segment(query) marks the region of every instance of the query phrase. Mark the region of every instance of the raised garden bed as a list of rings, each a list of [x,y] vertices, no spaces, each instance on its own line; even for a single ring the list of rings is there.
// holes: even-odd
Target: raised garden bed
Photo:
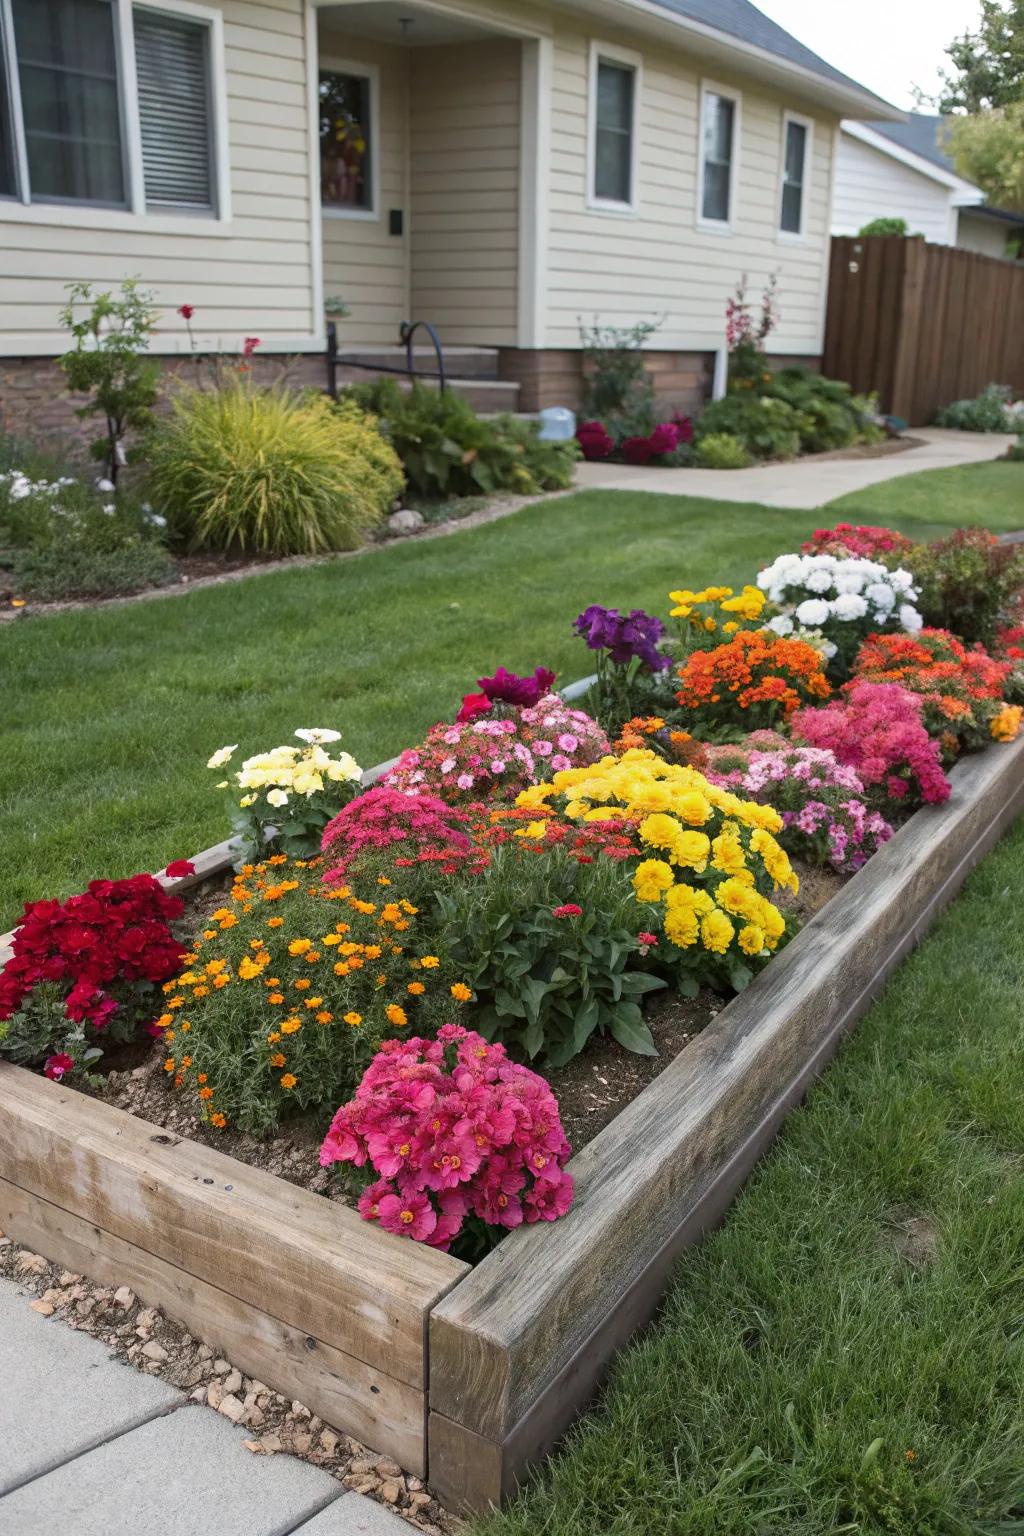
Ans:
[[[503,1498],[585,1404],[613,1354],[652,1313],[675,1257],[718,1218],[795,1103],[899,962],[1024,805],[1023,739],[964,760],[953,771],[950,801],[917,813],[813,919],[752,985],[731,1003],[572,1160],[576,1203],[563,1221],[518,1229],[476,1267],[364,1224],[355,1212],[61,1085],[0,1062],[0,1225],[12,1238],[105,1282],[127,1283],[223,1351],[244,1370],[299,1398],[328,1422],[393,1456],[453,1507],[480,1509]],[[231,851],[224,843],[197,858],[196,881],[226,869]]]

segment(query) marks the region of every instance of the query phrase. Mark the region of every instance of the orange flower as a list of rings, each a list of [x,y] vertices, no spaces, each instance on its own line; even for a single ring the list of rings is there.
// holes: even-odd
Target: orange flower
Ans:
[[[455,983],[450,988],[450,993],[455,1000],[462,1002],[466,1002],[470,1000],[472,996],[472,992],[470,988],[462,983]]]
[[[210,1114],[210,1123],[218,1128],[223,1128],[227,1123],[225,1114],[218,1112],[214,1112]]]
[[[316,1022],[323,1024],[327,1024],[333,1021],[333,1014],[326,1010],[320,1010],[315,1015]]]
[[[299,990],[307,990],[311,985],[309,978],[300,978],[293,983],[294,987]]]
[[[290,1073],[285,1073],[280,1080],[280,1084],[284,1089],[289,1090],[296,1086],[297,1080],[295,1076]]]
[[[422,995],[425,991],[425,987],[423,983],[416,981],[408,983],[407,990],[411,995],[416,996]]]
[[[284,919],[276,916],[268,919],[267,924],[268,928],[276,928],[283,925]]]
[[[312,1010],[322,1006],[324,1001],[323,997],[315,996],[305,1000],[305,1005],[307,1008]]]
[[[275,1006],[283,1004],[285,1001],[284,995],[278,992],[269,993],[267,999],[268,1003]]]
[[[406,1012],[398,1004],[390,1004],[386,1009],[386,1016],[389,1022],[396,1027],[404,1027],[408,1022]]]
[[[286,1063],[286,1058],[283,1053],[277,1052],[272,1055],[270,1059],[271,1066],[275,1068],[282,1068]]]
[[[361,1025],[362,1021],[362,1015],[354,1011],[350,1011],[344,1015],[344,1022],[353,1027]]]
[[[200,1099],[206,1101],[212,1098],[214,1092],[212,1088],[208,1086],[204,1086],[199,1089],[199,1095]]]
[[[207,1074],[203,1073],[199,1073],[197,1077],[197,1081],[201,1084],[205,1084],[207,1081]]]
[[[175,1071],[175,1062],[174,1058],[167,1058],[163,1064],[163,1068],[167,1073]]]

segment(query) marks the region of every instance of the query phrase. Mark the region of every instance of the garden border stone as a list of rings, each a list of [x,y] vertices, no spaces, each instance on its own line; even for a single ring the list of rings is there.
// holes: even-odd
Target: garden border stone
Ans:
[[[652,1315],[677,1256],[718,1220],[779,1127],[899,963],[1024,806],[1024,737],[964,760],[952,770],[949,802],[919,811],[715,1020],[569,1164],[576,1180],[576,1204],[565,1219],[516,1230],[475,1268],[367,1225],[352,1211],[11,1064],[0,1063],[0,1226],[15,1239],[106,1283],[127,1283],[256,1376],[299,1398],[333,1425],[396,1457],[452,1508],[479,1510],[500,1502],[586,1405],[616,1351]],[[198,855],[195,874],[175,889],[211,877],[231,865],[230,842]]]

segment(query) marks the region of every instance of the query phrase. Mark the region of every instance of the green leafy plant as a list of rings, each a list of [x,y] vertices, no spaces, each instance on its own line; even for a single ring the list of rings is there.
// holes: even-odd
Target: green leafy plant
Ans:
[[[694,462],[696,467],[707,469],[741,469],[750,467],[753,461],[752,457],[738,437],[728,432],[717,432],[706,435],[696,443],[694,451]]]
[[[168,585],[177,580],[178,568],[166,550],[154,541],[141,541],[115,549],[63,548],[55,546],[18,551],[11,564],[11,583],[20,597],[41,602],[119,596]]]
[[[1003,543],[981,527],[960,529],[936,542],[917,544],[898,557],[900,563],[911,570],[920,593],[916,604],[927,626],[950,631],[969,644],[993,645],[1011,609],[1014,598],[1024,584],[1024,548]]]
[[[783,400],[756,394],[731,394],[708,405],[697,422],[694,436],[699,457],[701,443],[711,435],[728,434],[737,439],[752,457],[763,460],[772,459],[781,460],[793,458],[801,448],[797,412]]]
[[[618,442],[629,436],[650,434],[656,420],[653,380],[645,368],[643,349],[663,322],[659,320],[638,322],[629,328],[578,322],[583,358],[581,409],[584,418],[600,420]]]
[[[858,232],[858,238],[864,238],[894,236],[906,237],[909,233],[909,227],[906,220],[900,217],[882,216],[869,221]]]
[[[777,274],[773,273],[768,280],[761,295],[759,315],[755,321],[753,304],[746,297],[747,275],[743,274],[726,306],[726,341],[728,349],[729,390],[761,389],[771,376],[766,347],[768,337],[778,324],[777,295]]]
[[[103,417],[106,431],[89,446],[92,456],[103,463],[106,477],[115,488],[121,468],[130,460],[125,444],[130,434],[147,433],[154,419],[152,409],[157,398],[158,364],[145,357],[155,315],[151,295],[131,280],[122,283],[119,297],[110,292],[96,293],[87,281],[69,285],[69,299],[60,312],[61,323],[70,333],[74,345],[59,359],[71,391],[91,397],[76,413],[82,419],[95,415]]]
[[[378,432],[375,421],[348,404],[340,411],[319,395],[290,393],[282,384],[266,390],[253,389],[246,380],[227,378],[216,391],[185,388],[173,400],[171,416],[156,429],[150,443],[150,486],[153,500],[165,515],[174,536],[191,549],[206,548],[276,554],[308,554],[356,547],[384,518],[403,485],[399,459]]]
[[[990,383],[976,398],[958,400],[943,408],[937,413],[936,424],[942,427],[965,431],[982,432],[1011,432],[1017,429],[1018,424],[1008,407],[1013,397],[1013,391],[1008,387]]]
[[[524,839],[496,848],[485,874],[436,897],[454,963],[477,994],[472,1023],[488,1040],[500,1040],[512,1052],[559,1067],[581,1051],[594,1033],[610,1033],[625,1049],[645,1055],[658,1054],[637,1001],[642,995],[665,986],[665,981],[636,965],[643,914],[633,895],[629,865],[599,854],[589,863],[579,863],[565,847],[523,849]]]
[[[413,494],[429,499],[505,491],[526,494],[569,487],[578,451],[575,442],[541,441],[537,423],[507,415],[482,418],[467,401],[449,390],[439,392],[417,381],[404,392],[394,379],[381,379],[350,387],[334,410],[343,412],[357,406],[376,414],[403,467]]]
[[[799,414],[795,425],[800,437],[801,452],[818,452],[844,448],[857,441],[877,441],[884,435],[876,423],[877,403],[869,397],[854,396],[849,386],[841,381],[829,379],[801,365],[791,365],[773,374],[763,393],[786,402]]]

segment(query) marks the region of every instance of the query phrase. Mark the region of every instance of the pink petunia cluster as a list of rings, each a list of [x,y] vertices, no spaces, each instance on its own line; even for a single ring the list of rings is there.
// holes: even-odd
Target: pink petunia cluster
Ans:
[[[531,708],[513,708],[504,717],[440,723],[431,728],[421,746],[404,751],[383,782],[387,787],[415,794],[431,794],[459,802],[496,796],[509,796],[564,769],[591,764],[610,751],[608,738],[595,720],[582,711],[571,707],[556,695],[548,695]]]
[[[323,878],[328,885],[343,880],[363,854],[390,850],[409,859],[459,867],[470,856],[477,857],[474,842],[464,828],[469,816],[429,793],[405,792],[383,785],[372,788],[346,805],[323,829],[321,850],[333,860]]]
[[[338,1109],[320,1150],[321,1166],[342,1162],[362,1167],[369,1163],[381,1177],[366,1188],[359,1201],[360,1214],[391,1232],[447,1251],[469,1215],[505,1228],[559,1218],[571,1208],[574,1183],[564,1166],[571,1152],[561,1124],[557,1102],[547,1082],[532,1070],[509,1060],[503,1046],[486,1042],[479,1034],[446,1023],[434,1039],[387,1040],[364,1075],[353,1100]]]
[[[939,743],[930,737],[922,722],[923,700],[895,683],[876,684],[856,681],[844,691],[844,697],[821,708],[799,710],[790,721],[794,738],[833,752],[840,762],[853,768],[865,786],[877,789],[888,801],[938,803],[948,799],[951,787],[942,769]]]

